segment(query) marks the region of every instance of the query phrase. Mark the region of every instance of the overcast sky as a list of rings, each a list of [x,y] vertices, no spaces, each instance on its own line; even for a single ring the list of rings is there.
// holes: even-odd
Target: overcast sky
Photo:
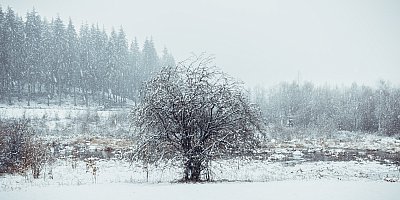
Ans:
[[[66,21],[70,16],[77,28],[84,22],[98,23],[110,31],[112,26],[118,28],[122,25],[129,39],[138,38],[141,43],[148,37],[152,36],[160,53],[165,45],[178,61],[187,58],[191,52],[198,53],[205,52],[215,55],[217,65],[226,72],[242,80],[251,86],[258,85],[268,86],[284,81],[293,81],[300,77],[300,81],[311,81],[318,84],[330,83],[329,84],[348,85],[354,81],[360,84],[375,85],[379,79],[389,80],[395,86],[400,86],[400,1],[396,0],[316,0],[312,1],[288,0],[245,0],[241,1],[229,0],[146,0],[140,1],[129,0],[0,0],[0,5],[4,8],[10,6],[22,16],[34,7],[42,16],[50,19],[58,14]]]

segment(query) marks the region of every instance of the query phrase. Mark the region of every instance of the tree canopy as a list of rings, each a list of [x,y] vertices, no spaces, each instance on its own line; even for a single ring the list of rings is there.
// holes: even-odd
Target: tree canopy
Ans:
[[[141,95],[140,104],[133,110],[133,121],[138,133],[137,157],[147,162],[155,162],[164,158],[175,158],[182,161],[184,169],[183,181],[201,181],[202,172],[208,167],[209,161],[220,156],[251,152],[256,145],[255,135],[261,126],[260,112],[255,105],[251,104],[241,84],[222,72],[212,65],[213,58],[199,55],[180,63],[176,66],[164,67],[159,74],[145,84]]]

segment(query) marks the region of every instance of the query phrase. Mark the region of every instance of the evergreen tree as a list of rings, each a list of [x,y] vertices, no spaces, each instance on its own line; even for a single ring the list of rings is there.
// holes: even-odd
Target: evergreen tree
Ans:
[[[18,17],[9,6],[5,17],[4,28],[4,37],[5,41],[4,48],[5,52],[4,67],[5,84],[7,88],[8,103],[11,104],[12,100],[13,94],[17,94],[19,99],[22,92],[22,86],[21,81],[25,72],[23,59],[25,58],[23,54],[24,27],[22,19]]]
[[[130,77],[130,82],[128,86],[130,90],[130,98],[136,102],[137,102],[137,98],[139,93],[140,87],[140,75],[142,72],[140,71],[141,55],[138,42],[136,36],[134,40],[131,44],[130,47],[130,62],[131,70],[129,75]]]
[[[128,64],[129,64],[128,59],[128,52],[129,54],[127,39],[122,27],[121,27],[118,34],[117,43],[117,53],[118,57],[117,62],[117,69],[118,73],[117,86],[119,98],[119,103],[122,103],[126,101],[127,93],[128,93],[127,89],[128,81],[128,75],[129,71]]]
[[[117,35],[114,29],[112,29],[108,43],[108,51],[107,49],[108,56],[108,67],[106,71],[106,75],[109,79],[107,88],[109,92],[108,93],[108,99],[113,98],[114,102],[116,102],[117,89],[116,86],[117,81],[118,77],[118,59],[117,50],[118,50],[117,46],[118,42]]]
[[[7,91],[7,77],[6,58],[6,51],[5,46],[6,48],[5,30],[6,26],[5,25],[5,15],[3,11],[1,5],[0,8],[0,100],[3,100]]]
[[[91,57],[90,52],[91,54],[90,47],[91,49],[90,42],[91,42],[90,35],[89,25],[87,24],[83,24],[80,29],[79,46],[79,54],[80,68],[79,72],[80,78],[80,87],[83,93],[84,101],[86,106],[89,106],[89,101],[88,97],[90,81],[90,71],[92,62],[90,59]]]
[[[14,97],[27,99],[29,106],[33,95],[46,96],[48,106],[55,95],[58,97],[58,106],[62,103],[62,96],[73,93],[74,99],[74,105],[77,105],[78,96],[83,95],[85,105],[89,105],[89,93],[99,104],[107,105],[105,94],[109,93],[107,99],[122,105],[127,98],[136,99],[142,82],[148,80],[151,74],[159,69],[161,65],[172,65],[174,59],[165,48],[162,60],[158,57],[152,40],[146,40],[141,53],[137,39],[129,46],[122,26],[118,32],[112,30],[110,36],[96,25],[90,26],[83,23],[78,36],[71,19],[66,27],[59,16],[49,22],[44,17],[43,21],[34,9],[26,14],[25,21],[10,8],[4,13],[0,6],[0,79],[0,100],[6,99],[10,105]]]
[[[168,67],[175,66],[175,61],[172,55],[169,53],[167,48],[165,47],[164,46],[163,54],[161,59],[161,63],[162,67]]]
[[[142,56],[142,64],[141,69],[142,67],[143,76],[141,82],[149,79],[150,78],[152,73],[157,72],[160,68],[159,59],[157,55],[157,53],[155,49],[154,44],[152,39],[150,40],[146,39],[146,40],[143,47]]]
[[[67,65],[65,51],[66,53],[66,47],[67,45],[65,31],[65,26],[59,16],[57,16],[57,17],[53,22],[52,26],[53,32],[52,30],[53,36],[52,40],[53,42],[53,49],[52,69],[53,85],[57,87],[57,94],[59,98],[59,106],[61,106],[61,98],[63,91],[63,87],[65,84],[66,65]]]
[[[45,87],[47,96],[47,105],[50,105],[50,100],[53,96],[54,95],[53,84],[52,66],[53,52],[53,40],[51,24],[46,20],[48,19],[44,19],[42,22],[42,32],[41,34],[42,42],[40,46],[41,58],[40,57],[41,63],[41,68],[39,73],[40,79]]]
[[[66,39],[67,41],[66,46],[66,64],[67,62],[66,69],[67,67],[66,72],[67,72],[66,77],[66,81],[67,87],[71,88],[72,86],[74,101],[74,105],[76,106],[77,105],[77,101],[76,96],[77,98],[76,90],[79,86],[79,80],[80,82],[79,75],[79,64],[78,60],[79,56],[78,49],[78,41],[77,34],[70,18],[66,31]]]
[[[101,98],[98,98],[99,105],[102,104],[104,105],[105,97],[105,89],[107,81],[106,78],[105,73],[107,66],[107,43],[108,37],[104,29],[101,31],[97,24],[94,33],[93,45],[96,51],[95,52],[95,69],[96,69],[94,74],[95,80],[95,85],[94,89],[95,89],[97,93],[101,92]]]
[[[40,45],[42,41],[41,36],[41,17],[37,14],[35,10],[31,10],[33,11],[27,14],[27,19],[25,23],[25,40],[26,60],[25,59],[26,67],[26,75],[25,79],[28,83],[28,106],[30,105],[31,93],[35,93],[35,86],[39,78],[38,74],[39,74],[41,52]]]

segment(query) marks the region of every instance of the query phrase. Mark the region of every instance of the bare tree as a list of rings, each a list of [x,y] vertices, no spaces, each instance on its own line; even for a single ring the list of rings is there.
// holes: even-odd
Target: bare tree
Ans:
[[[256,145],[255,134],[261,126],[260,112],[255,106],[251,104],[241,85],[225,74],[216,69],[212,64],[213,58],[200,55],[180,63],[175,67],[167,67],[162,69],[160,73],[151,80],[147,82],[142,91],[140,104],[134,108],[132,117],[134,126],[138,130],[137,139],[138,143],[136,158],[152,163],[164,159],[180,159],[184,167],[184,175],[183,180],[196,182],[201,180],[202,174],[211,160],[221,156],[251,152]]]
[[[35,140],[34,137],[35,131],[29,126],[28,121],[23,120],[19,121],[5,122],[0,122],[0,173],[24,173],[30,169],[32,170],[32,174],[34,178],[38,178],[45,164],[47,156],[47,149],[45,144],[39,140]]]

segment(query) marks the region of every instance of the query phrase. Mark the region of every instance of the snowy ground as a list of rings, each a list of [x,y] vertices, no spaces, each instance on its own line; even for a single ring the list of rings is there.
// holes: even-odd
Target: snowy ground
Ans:
[[[377,162],[364,161],[360,162],[353,161],[347,162],[312,162],[296,163],[230,159],[222,161],[213,162],[211,168],[211,179],[218,182],[249,182],[294,181],[292,180],[306,181],[333,180],[368,182],[372,181],[383,182],[389,182],[393,181],[399,183],[400,173],[398,166],[390,165],[383,165]],[[0,176],[0,191],[7,191],[22,190],[33,187],[66,186],[99,184],[122,183],[130,183],[134,184],[143,183],[154,183],[152,184],[177,182],[182,176],[182,171],[180,167],[171,163],[166,163],[156,166],[149,166],[147,181],[147,171],[138,163],[132,163],[121,160],[100,160],[96,162],[97,172],[94,176],[91,168],[87,169],[85,161],[75,161],[68,159],[66,160],[58,160],[51,166],[47,166],[44,170],[44,174],[38,179],[33,179],[31,174],[21,175],[6,175]]]
[[[5,200],[29,199],[32,200],[60,200],[83,199],[88,200],[133,199],[147,200],[151,199],[174,200],[184,200],[227,199],[232,200],[253,199],[251,200],[262,199],[298,200],[300,199],[349,200],[359,199],[366,200],[397,200],[400,195],[400,183],[347,181],[327,180],[321,181],[294,181],[243,183],[218,183],[196,184],[126,184],[122,183],[110,184],[83,185],[67,186],[32,187],[21,191],[16,191],[0,192],[0,199]]]
[[[182,177],[182,170],[178,162],[163,163],[157,166],[150,166],[148,171],[144,170],[141,163],[129,163],[124,155],[130,151],[134,143],[130,138],[128,109],[103,110],[98,108],[79,108],[64,106],[63,107],[38,105],[28,108],[20,106],[9,107],[0,105],[0,120],[28,118],[38,131],[41,138],[56,145],[55,161],[47,165],[39,179],[33,179],[31,174],[19,175],[0,174],[0,199],[94,199],[98,200],[114,198],[123,199],[263,199],[398,199],[400,191],[400,138],[380,135],[344,132],[329,134],[294,135],[289,138],[268,137],[254,157],[242,157],[213,161],[211,165],[211,177],[216,183],[198,184],[170,184],[177,182]],[[95,166],[97,170],[95,176],[92,169],[86,167],[85,156],[96,156]],[[103,155],[106,148],[112,149],[111,155]],[[73,152],[82,153],[74,157]]]
[[[30,119],[36,119],[59,120],[69,119],[73,118],[89,114],[88,113],[93,115],[94,113],[101,118],[106,118],[115,113],[119,112],[123,110],[128,113],[129,109],[109,109],[105,110],[99,107],[82,107],[78,106],[78,107],[68,105],[58,106],[54,105],[50,106],[43,106],[45,105],[37,106],[24,107],[20,106],[7,106],[3,104],[0,104],[0,117],[3,119],[19,119],[23,118]]]

